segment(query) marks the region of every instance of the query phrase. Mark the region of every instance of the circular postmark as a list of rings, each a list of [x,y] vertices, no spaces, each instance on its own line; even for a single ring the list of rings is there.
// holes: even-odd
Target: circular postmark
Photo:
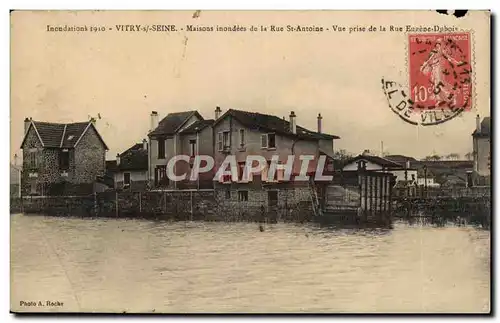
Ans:
[[[472,105],[472,70],[470,62],[470,33],[462,32],[463,33],[419,34],[409,35],[409,89],[405,88],[402,84],[392,80],[382,79],[382,88],[392,111],[405,121],[414,125],[436,125],[450,120],[459,115],[464,111],[470,110]]]

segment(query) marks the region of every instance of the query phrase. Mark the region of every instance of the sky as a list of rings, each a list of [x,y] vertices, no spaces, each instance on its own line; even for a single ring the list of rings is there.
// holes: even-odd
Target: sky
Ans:
[[[465,153],[472,151],[472,134],[477,113],[482,117],[490,115],[489,18],[487,12],[469,12],[467,16],[459,19],[430,11],[408,12],[330,12],[326,11],[310,12],[239,12],[203,11],[194,19],[192,11],[165,12],[147,11],[44,12],[14,11],[11,16],[11,157],[21,153],[20,146],[23,136],[23,121],[27,116],[39,121],[58,122],[81,122],[100,115],[97,127],[109,148],[106,159],[113,159],[117,152],[121,152],[145,138],[149,129],[151,110],[159,111],[160,119],[169,113],[187,110],[197,110],[206,118],[213,118],[215,106],[220,106],[223,112],[231,108],[288,117],[291,110],[295,111],[299,125],[316,131],[316,117],[320,112],[323,117],[323,132],[338,135],[342,139],[335,141],[335,149],[344,149],[356,155],[366,149],[379,154],[382,141],[385,154],[402,154],[420,158],[433,154]],[[406,123],[390,110],[381,87],[381,78],[392,79],[403,84],[407,81],[407,35],[403,32],[249,32],[249,26],[322,26],[331,28],[336,24],[348,27],[361,26],[435,26],[452,26],[473,32],[474,109],[441,125],[422,127]],[[115,26],[121,24],[175,24],[179,28],[191,24],[202,26],[246,26],[247,32],[118,32]],[[47,32],[47,26],[70,26],[105,27],[104,32]]]

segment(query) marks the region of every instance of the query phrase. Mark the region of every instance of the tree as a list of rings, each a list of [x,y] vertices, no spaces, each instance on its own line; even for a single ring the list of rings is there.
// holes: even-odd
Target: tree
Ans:
[[[344,149],[340,149],[340,150],[334,152],[333,156],[335,160],[344,161],[345,161],[352,158],[353,156],[352,154],[348,152]]]
[[[427,161],[437,161],[441,160],[441,157],[438,155],[434,154],[434,155],[427,156],[422,160]]]
[[[446,154],[446,159],[453,160],[458,160],[460,156],[458,153],[451,153],[447,155]]]
[[[472,160],[473,158],[473,153],[471,152],[469,152],[465,154],[464,157],[468,160]]]

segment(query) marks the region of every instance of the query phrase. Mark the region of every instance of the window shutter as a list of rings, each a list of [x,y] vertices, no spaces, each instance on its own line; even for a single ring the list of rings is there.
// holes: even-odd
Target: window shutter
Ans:
[[[223,138],[222,140],[223,136],[222,133],[218,133],[218,150],[221,151],[223,150],[223,144],[222,142]]]
[[[267,143],[268,145],[267,141],[268,137],[267,139],[267,134],[262,134],[261,137],[261,147],[263,148],[267,148]]]

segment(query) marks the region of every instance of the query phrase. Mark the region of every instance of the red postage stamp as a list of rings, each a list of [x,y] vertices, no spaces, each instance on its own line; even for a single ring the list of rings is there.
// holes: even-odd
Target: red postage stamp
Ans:
[[[471,43],[470,33],[466,32],[458,33],[416,34],[409,34],[409,84],[410,98],[413,102],[413,108],[417,110],[430,110],[434,109],[445,110],[454,110],[459,109],[467,111],[472,107],[472,90]]]

